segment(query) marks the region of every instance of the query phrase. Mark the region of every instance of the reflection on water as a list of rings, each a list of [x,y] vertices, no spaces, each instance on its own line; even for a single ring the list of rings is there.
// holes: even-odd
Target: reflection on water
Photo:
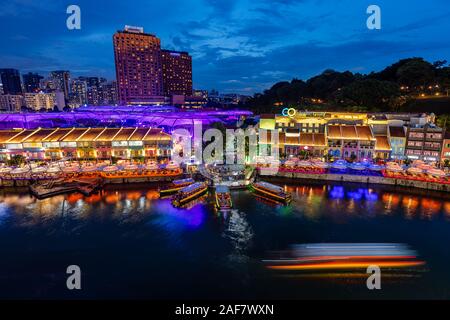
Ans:
[[[0,242],[11,244],[0,248],[0,255],[5,263],[0,266],[0,297],[16,292],[18,297],[30,297],[29,278],[40,279],[42,273],[55,274],[54,264],[73,263],[74,253],[78,263],[94,268],[111,270],[102,280],[93,279],[96,297],[179,297],[276,298],[317,297],[323,297],[323,291],[317,289],[318,283],[325,287],[337,276],[333,272],[321,272],[315,276],[322,278],[311,287],[305,283],[308,274],[276,276],[261,263],[269,252],[282,251],[294,244],[321,243],[405,243],[418,251],[429,269],[425,276],[412,280],[409,272],[398,273],[394,276],[407,279],[396,293],[403,297],[413,294],[409,287],[417,282],[421,295],[428,297],[450,297],[450,280],[442,281],[450,262],[450,253],[447,248],[450,236],[450,198],[428,194],[409,194],[401,190],[391,190],[379,187],[331,185],[288,185],[284,188],[293,195],[292,205],[285,206],[257,197],[247,190],[232,192],[234,209],[225,213],[216,211],[210,195],[206,195],[189,204],[186,208],[173,208],[170,199],[159,199],[156,188],[143,185],[111,187],[89,196],[76,193],[39,200],[25,192],[0,190]],[[355,279],[355,286],[349,288],[347,283],[326,288],[327,297],[353,297],[360,294],[360,280],[366,276],[364,272],[353,272],[346,275]],[[52,277],[49,283],[36,282],[35,292],[41,292],[43,286],[49,293],[37,293],[32,297],[60,297],[67,293],[58,291],[60,287]],[[109,278],[121,274],[120,283],[115,287]],[[37,272],[23,266],[39,264]],[[441,296],[434,294],[437,287]],[[24,279],[21,285],[17,279]]]
[[[322,215],[332,215],[335,213],[345,214],[363,213],[369,217],[373,214],[380,214],[387,215],[402,212],[405,218],[411,218],[432,219],[436,214],[442,213],[448,216],[450,215],[450,199],[444,200],[423,196],[418,196],[382,190],[378,190],[371,188],[349,187],[338,185],[330,186],[287,186],[287,190],[294,194],[294,199],[293,206],[303,213],[307,217],[314,219],[318,218]]]
[[[250,242],[253,236],[253,233],[250,226],[246,220],[245,213],[238,210],[232,210],[229,216],[228,220],[228,224],[224,232],[224,237],[228,238],[231,242],[236,252],[237,253],[241,253],[250,246]]]

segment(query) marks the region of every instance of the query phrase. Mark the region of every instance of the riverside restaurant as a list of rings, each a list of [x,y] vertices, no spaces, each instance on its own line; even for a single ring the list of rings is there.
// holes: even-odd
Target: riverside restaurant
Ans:
[[[21,155],[30,160],[56,160],[64,158],[79,160],[98,160],[115,158],[122,159],[128,159],[139,158],[159,160],[169,159],[171,152],[171,136],[158,128],[147,127],[117,128],[96,127],[92,128],[74,128],[20,129],[0,130],[0,161],[10,160],[15,155]]]
[[[269,172],[294,174],[298,177],[305,175],[321,175],[329,174],[344,175],[367,176],[377,176],[387,178],[443,184],[450,184],[450,175],[441,169],[429,164],[427,164],[420,160],[416,160],[409,166],[404,165],[402,166],[396,162],[388,162],[384,165],[373,163],[368,161],[356,162],[351,163],[341,159],[331,163],[324,162],[319,158],[315,158],[308,160],[304,160],[294,157],[284,161],[275,161],[269,162],[261,157],[256,160],[259,173],[271,174]]]

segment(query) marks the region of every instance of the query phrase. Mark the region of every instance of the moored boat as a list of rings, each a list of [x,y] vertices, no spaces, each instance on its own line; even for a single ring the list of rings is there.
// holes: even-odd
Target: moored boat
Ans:
[[[251,185],[252,190],[265,197],[267,197],[273,200],[279,201],[285,203],[289,203],[292,199],[291,195],[285,192],[284,189],[278,186],[265,182],[256,182]]]
[[[230,191],[228,187],[226,186],[220,185],[216,187],[215,194],[215,199],[216,205],[219,210],[230,210],[232,207],[232,201]]]
[[[173,205],[178,207],[183,205],[194,199],[207,192],[208,188],[207,184],[204,182],[196,182],[186,187],[185,187],[178,191],[178,192],[174,197],[173,202],[172,200]]]
[[[174,180],[171,184],[166,187],[159,190],[160,194],[160,196],[163,196],[175,193],[183,188],[192,184],[195,182],[192,178],[188,178],[186,179]]]

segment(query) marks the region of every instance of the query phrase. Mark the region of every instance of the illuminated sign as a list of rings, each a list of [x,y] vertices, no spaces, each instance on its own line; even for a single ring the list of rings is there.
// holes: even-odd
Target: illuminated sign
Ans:
[[[297,114],[297,110],[293,108],[284,108],[282,111],[282,115],[285,116],[293,117]]]

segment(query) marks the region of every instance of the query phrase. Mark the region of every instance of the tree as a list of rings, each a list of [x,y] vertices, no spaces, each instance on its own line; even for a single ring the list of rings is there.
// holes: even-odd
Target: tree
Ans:
[[[398,99],[400,96],[400,91],[397,84],[387,81],[382,81],[374,79],[366,79],[364,80],[356,81],[345,87],[336,94],[335,99],[338,104],[349,106],[365,107],[367,109],[375,111],[381,109],[389,110],[398,104]]]
[[[444,162],[444,167],[450,167],[450,160],[449,159],[445,159]]]
[[[7,161],[7,164],[10,166],[21,166],[21,165],[26,163],[26,158],[22,155],[13,155],[10,160]]]
[[[450,125],[450,114],[442,114],[437,117],[436,120],[437,125],[445,130],[448,128],[446,127]]]
[[[405,64],[397,70],[398,83],[404,85],[408,86],[412,88],[417,88],[422,86],[426,86],[434,81],[435,73],[433,65],[426,61],[421,58],[417,58],[410,61]]]

